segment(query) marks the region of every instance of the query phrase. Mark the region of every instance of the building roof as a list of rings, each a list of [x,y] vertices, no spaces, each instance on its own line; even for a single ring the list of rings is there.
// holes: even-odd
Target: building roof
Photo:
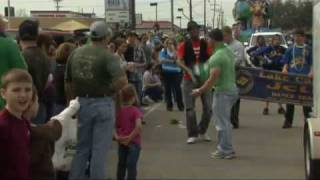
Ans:
[[[69,11],[58,11],[42,10],[33,10],[29,12],[32,14],[30,15],[35,15],[39,16],[40,14],[40,17],[42,13],[43,15],[48,14],[72,14],[81,16],[86,17],[93,17],[97,14],[93,13],[85,13],[81,12]]]
[[[136,29],[153,29],[154,27],[155,21],[142,21],[142,23],[140,24],[136,24]],[[172,23],[169,21],[159,21],[157,22],[159,25],[160,29],[171,29],[171,27]],[[174,26],[175,29],[179,29],[179,27],[175,25]]]
[[[91,23],[100,19],[90,18],[55,18],[49,17],[51,18],[45,17],[39,17],[35,18],[25,17],[11,17],[10,20],[10,28],[8,29],[18,29],[20,24],[25,20],[28,19],[37,19],[39,22],[41,28],[44,29],[52,29],[56,26],[62,23],[67,22],[73,20],[78,22],[86,26],[90,27]]]

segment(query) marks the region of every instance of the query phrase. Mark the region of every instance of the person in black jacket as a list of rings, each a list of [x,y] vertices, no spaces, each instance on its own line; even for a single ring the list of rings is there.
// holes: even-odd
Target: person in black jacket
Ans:
[[[200,40],[199,35],[199,27],[195,21],[189,21],[187,29],[191,39],[187,39],[179,45],[177,54],[178,58],[177,64],[184,70],[184,74],[183,91],[185,104],[186,114],[186,118],[188,134],[187,144],[194,144],[197,140],[212,141],[206,134],[207,129],[209,124],[212,112],[211,108],[212,102],[212,93],[213,92],[209,91],[201,95],[201,98],[203,110],[202,118],[198,126],[197,124],[195,108],[195,97],[190,96],[192,89],[200,87],[205,80],[201,78],[201,70],[206,61],[208,60],[211,54],[211,49],[208,44],[204,39]]]

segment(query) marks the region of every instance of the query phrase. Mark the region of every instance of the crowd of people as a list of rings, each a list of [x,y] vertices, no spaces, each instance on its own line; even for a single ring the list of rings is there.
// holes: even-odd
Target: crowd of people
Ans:
[[[79,179],[87,177],[91,179],[107,179],[107,155],[113,140],[118,141],[117,179],[137,179],[137,166],[141,149],[141,131],[143,123],[147,123],[143,116],[143,106],[164,101],[168,112],[173,110],[175,104],[178,110],[185,113],[187,129],[187,143],[192,144],[203,141],[212,141],[206,133],[211,119],[214,119],[217,132],[217,149],[211,154],[211,158],[230,159],[236,158],[236,154],[232,144],[232,128],[239,128],[239,119],[240,99],[236,82],[236,66],[246,66],[243,44],[233,37],[232,28],[215,29],[208,33],[208,39],[200,38],[200,30],[197,22],[191,21],[186,25],[188,33],[185,38],[166,37],[150,32],[138,35],[134,32],[121,33],[115,32],[103,21],[93,22],[87,39],[81,38],[59,44],[49,35],[40,34],[38,21],[24,20],[19,27],[17,44],[6,36],[4,21],[0,18],[0,58],[3,62],[0,67],[1,82],[0,143],[0,179],[16,178],[21,179]],[[257,47],[248,51],[254,60],[254,64],[268,70],[282,71],[286,73],[311,74],[312,60],[311,49],[304,44],[304,31],[296,31],[295,36],[295,44],[287,50],[280,47],[278,36],[274,37],[272,45],[265,46],[261,37]],[[77,136],[74,156],[69,168],[60,169],[55,167],[52,161],[55,142],[66,134],[66,121],[70,121],[76,114],[77,120]],[[291,128],[295,106],[288,104],[285,111],[280,104],[279,113],[285,113],[285,122],[282,128]],[[196,98],[201,97],[202,115],[199,124],[196,118]],[[309,116],[311,107],[304,107],[305,118]],[[263,113],[268,114],[268,103]]]

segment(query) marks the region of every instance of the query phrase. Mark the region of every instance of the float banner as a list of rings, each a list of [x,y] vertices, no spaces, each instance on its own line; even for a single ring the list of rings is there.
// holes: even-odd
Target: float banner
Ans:
[[[279,72],[272,71],[268,71],[260,69],[244,67],[238,67],[237,70],[237,83],[239,90],[240,97],[244,99],[258,100],[263,101],[275,102],[285,104],[293,104],[307,106],[313,106],[313,94],[312,79],[306,76],[300,75],[290,74],[290,75]]]

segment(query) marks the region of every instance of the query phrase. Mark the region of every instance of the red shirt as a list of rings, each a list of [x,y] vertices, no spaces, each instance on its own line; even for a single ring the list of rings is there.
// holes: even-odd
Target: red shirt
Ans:
[[[116,130],[117,134],[121,137],[129,136],[135,128],[136,126],[136,122],[138,119],[143,117],[142,113],[141,112],[137,107],[133,106],[129,106],[127,107],[122,107],[117,113],[116,126]],[[133,140],[133,143],[141,145],[141,137],[139,133]]]
[[[29,122],[24,119],[19,119],[12,115],[7,109],[3,109],[0,113],[0,180],[15,179],[29,179],[30,162],[29,141]]]
[[[196,40],[192,40],[193,49],[196,57],[195,64],[200,64],[200,39]],[[183,42],[179,44],[177,52],[177,55],[179,59],[184,59],[185,51],[185,43]],[[207,44],[207,52],[210,57],[212,53],[212,48],[210,47],[208,43]],[[187,80],[191,80],[191,79],[190,75],[186,72],[184,72],[184,79]]]

